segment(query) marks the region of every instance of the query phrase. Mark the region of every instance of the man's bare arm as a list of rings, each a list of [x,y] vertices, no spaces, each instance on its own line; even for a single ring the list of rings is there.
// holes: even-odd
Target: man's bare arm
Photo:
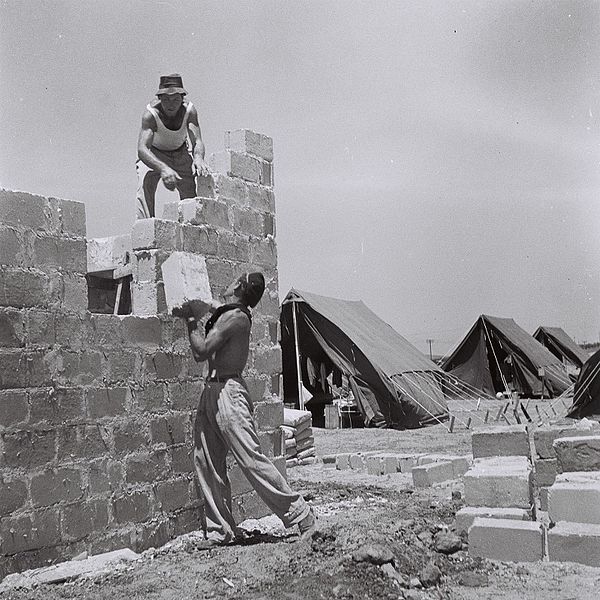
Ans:
[[[190,111],[188,122],[188,132],[193,150],[193,159],[198,175],[202,176],[206,176],[210,173],[208,165],[204,162],[205,152],[205,146],[202,137],[198,119],[198,115],[195,107],[193,106]]]
[[[142,123],[138,139],[138,158],[149,167],[154,170],[160,172],[163,182],[167,188],[171,190],[175,189],[176,183],[182,179],[175,171],[157,157],[151,150],[156,126],[154,116],[146,109],[142,118]]]

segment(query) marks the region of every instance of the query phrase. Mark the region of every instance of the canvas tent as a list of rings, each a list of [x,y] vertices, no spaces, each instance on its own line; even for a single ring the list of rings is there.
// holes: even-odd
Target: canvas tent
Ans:
[[[292,289],[283,302],[281,313],[281,342],[283,361],[284,394],[286,399],[298,398],[297,366],[299,362],[303,383],[310,386],[308,367],[317,365],[328,373],[341,373],[347,378],[366,425],[383,427],[412,428],[433,424],[447,418],[447,407],[442,387],[446,374],[437,366],[360,301],[341,300]]]
[[[569,378],[562,364],[552,353],[515,323],[513,319],[481,315],[462,341],[457,347],[442,363],[442,368],[456,377],[489,394],[501,392],[516,392],[525,397],[537,396],[554,397],[564,392],[570,385]]]
[[[584,364],[581,369],[577,380],[575,384],[573,402],[572,406],[567,415],[568,417],[579,418],[600,414],[600,350],[592,355]]]
[[[573,339],[569,337],[563,329],[558,327],[539,326],[532,336],[537,340],[558,358],[565,366],[572,365],[577,368],[581,368],[589,357],[588,353],[578,346]]]

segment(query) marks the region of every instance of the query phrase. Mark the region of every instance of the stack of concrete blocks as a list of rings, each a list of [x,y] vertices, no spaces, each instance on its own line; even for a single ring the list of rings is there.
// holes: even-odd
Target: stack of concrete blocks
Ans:
[[[548,514],[550,522],[548,533],[548,558],[552,561],[570,561],[600,568],[600,434],[595,435],[563,437],[554,440],[553,445],[557,463],[557,475],[554,482],[548,489]]]
[[[263,448],[284,473],[285,465],[279,428],[283,419],[283,403],[276,397],[281,367],[278,324],[277,262],[274,235],[274,199],[271,176],[272,145],[269,139],[249,131],[228,135],[236,159],[225,172],[200,182],[202,197],[165,207],[173,219],[149,219],[135,222],[131,238],[134,251],[134,315],[91,314],[87,311],[85,211],[82,203],[0,190],[0,576],[67,559],[86,551],[94,554],[125,547],[140,551],[201,527],[201,503],[196,488],[191,457],[193,421],[205,374],[191,356],[185,323],[166,314],[160,264],[173,249],[204,255],[215,298],[236,274],[249,268],[263,270],[268,283],[264,297],[254,312],[250,358],[246,371]],[[236,517],[259,516],[267,511],[240,475],[231,471]]]
[[[472,462],[471,456],[467,455],[451,455],[429,454],[417,457],[417,464],[411,468],[412,473],[413,483],[415,487],[430,487],[435,485],[453,480],[457,480],[467,472]]]
[[[533,473],[528,430],[525,425],[481,427],[472,432],[473,467],[464,475],[465,507],[456,513],[456,531],[468,531],[469,552],[471,556],[507,561],[540,561],[544,554],[544,538],[541,523],[533,521]]]
[[[570,419],[565,419],[544,424],[533,431],[534,453],[534,472],[535,494],[540,511],[548,512],[548,491],[554,482],[558,472],[557,459],[553,446],[555,440],[562,437],[583,436],[591,434],[595,430],[600,433],[600,426],[598,422],[585,419],[578,421]]]

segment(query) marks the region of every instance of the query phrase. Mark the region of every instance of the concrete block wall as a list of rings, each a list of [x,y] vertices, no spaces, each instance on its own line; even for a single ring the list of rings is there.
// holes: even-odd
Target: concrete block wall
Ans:
[[[0,189],[0,580],[5,574],[70,558],[85,550],[93,554],[126,546],[139,551],[200,527],[201,503],[196,490],[191,457],[193,420],[205,373],[190,355],[185,323],[166,314],[160,267],[172,249],[193,252],[206,257],[213,294],[216,298],[235,275],[250,268],[264,271],[268,289],[254,313],[250,356],[246,376],[253,397],[262,446],[284,473],[285,465],[279,429],[283,419],[282,402],[276,397],[282,358],[278,342],[278,290],[274,195],[272,187],[272,143],[268,137],[244,131],[227,134],[236,167],[198,182],[198,199],[167,204],[164,218],[137,221],[132,229],[133,268],[133,316],[94,315],[87,311],[85,209],[81,203]],[[267,511],[232,466],[230,476],[237,493],[234,503],[238,517],[259,516]],[[259,169],[243,171],[244,160]]]

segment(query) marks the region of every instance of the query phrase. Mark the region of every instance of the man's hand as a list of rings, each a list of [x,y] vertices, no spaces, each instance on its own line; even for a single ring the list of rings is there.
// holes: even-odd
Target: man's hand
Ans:
[[[166,188],[171,191],[175,190],[178,182],[183,179],[178,175],[176,171],[166,165],[161,171],[161,178]]]
[[[195,319],[199,320],[203,318],[207,313],[211,311],[211,304],[204,301],[196,299],[197,300],[190,300],[184,304],[184,307],[188,308],[191,313]]]
[[[198,176],[206,177],[210,174],[210,170],[208,165],[201,157],[195,157],[194,160],[194,165]]]

